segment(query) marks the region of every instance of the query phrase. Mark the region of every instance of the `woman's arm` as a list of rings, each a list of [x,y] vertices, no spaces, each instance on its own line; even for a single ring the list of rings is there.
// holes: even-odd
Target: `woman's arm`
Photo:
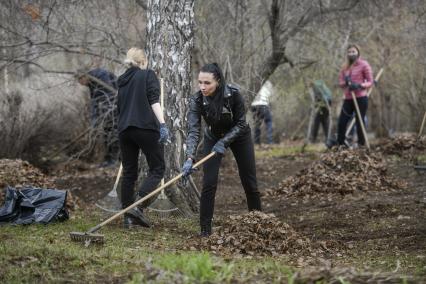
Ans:
[[[161,106],[159,102],[152,104],[151,107],[156,117],[160,124],[165,123],[162,107]]]
[[[159,102],[160,90],[160,86],[159,81],[153,70],[148,70],[147,77],[147,95],[148,101],[156,117],[160,124],[165,122],[162,108]]]
[[[362,70],[363,74],[364,82],[360,83],[363,88],[369,88],[373,85],[374,81],[372,69],[368,62],[366,61],[365,60],[365,64]]]
[[[339,74],[339,85],[341,88],[345,88],[347,87],[345,77],[345,73],[343,69],[342,69]]]
[[[244,100],[242,96],[239,91],[235,89],[232,94],[233,105],[232,106],[233,119],[235,123],[235,126],[231,128],[225,136],[221,139],[227,148],[234,140],[240,136],[243,131],[247,126],[247,123],[245,118],[246,114],[245,109]]]

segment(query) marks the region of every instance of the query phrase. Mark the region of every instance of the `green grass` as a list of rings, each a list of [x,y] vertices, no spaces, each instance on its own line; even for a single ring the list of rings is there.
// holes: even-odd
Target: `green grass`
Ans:
[[[301,145],[278,145],[265,149],[260,148],[256,149],[256,158],[273,158],[291,156],[301,154],[303,149]],[[316,154],[325,151],[326,147],[321,144],[308,144],[304,149],[304,154]]]
[[[106,242],[103,246],[93,245],[86,247],[82,243],[72,242],[69,236],[70,231],[85,231],[99,222],[99,216],[83,217],[80,211],[75,218],[64,223],[47,225],[13,226],[2,226],[0,233],[0,283],[26,283],[41,282],[53,283],[70,281],[87,283],[102,282],[138,283],[152,281],[163,283],[177,282],[190,283],[211,283],[228,282],[241,276],[250,279],[254,274],[263,273],[270,273],[279,275],[290,270],[282,264],[273,264],[272,260],[264,262],[241,260],[227,260],[202,251],[187,251],[179,249],[180,245],[185,242],[188,236],[198,231],[194,221],[182,221],[178,224],[159,226],[152,229],[123,230],[118,224],[110,225],[100,231],[105,236]]]
[[[85,231],[96,224],[101,220],[100,216],[87,216],[88,212],[75,212],[72,219],[64,223],[47,225],[13,226],[0,226],[0,283],[32,283],[36,282],[49,283],[67,282],[88,283],[144,283],[148,282],[161,283],[232,283],[236,281],[240,283],[297,283],[298,270],[290,265],[287,257],[278,258],[266,257],[250,259],[232,256],[221,257],[202,251],[192,251],[181,249],[181,245],[187,241],[188,236],[197,233],[198,227],[193,219],[159,225],[151,229],[123,230],[119,224],[113,224],[101,229],[101,233],[105,235],[106,242],[103,246],[95,245],[85,246],[81,243],[72,242],[68,236],[71,231]],[[393,271],[397,258],[401,261],[402,268],[413,264],[413,259],[398,257],[381,258],[371,255],[360,254],[347,260],[346,264],[361,267],[367,264],[374,268],[386,268]],[[424,259],[417,259],[415,265],[420,275],[424,270]]]

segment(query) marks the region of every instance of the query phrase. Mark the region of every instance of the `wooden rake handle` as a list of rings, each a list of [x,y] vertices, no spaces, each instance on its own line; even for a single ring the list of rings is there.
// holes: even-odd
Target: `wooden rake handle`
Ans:
[[[423,131],[426,121],[426,111],[425,114],[424,114],[420,129],[418,134],[418,138],[419,140],[422,135]]]
[[[352,97],[356,110],[358,118],[360,122],[361,128],[363,133],[367,148],[370,149],[370,147],[366,131],[364,123],[364,120],[363,120],[360,112],[358,103],[356,99],[355,93],[353,92],[351,92]]]
[[[183,174],[181,172],[180,174],[176,176],[150,193],[144,197],[140,199],[131,205],[117,213],[108,219],[97,225],[89,230],[87,233],[93,233],[100,229],[102,227],[133,208],[137,206],[143,202],[159,192],[170,185],[174,183],[181,178],[182,178]],[[196,168],[198,167],[211,158],[217,153],[215,152],[211,152],[210,154],[206,156],[195,164],[192,168]]]

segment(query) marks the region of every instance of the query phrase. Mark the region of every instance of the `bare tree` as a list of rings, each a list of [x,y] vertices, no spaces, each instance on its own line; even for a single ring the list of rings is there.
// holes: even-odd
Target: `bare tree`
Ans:
[[[166,122],[172,134],[172,143],[165,146],[166,174],[166,180],[179,174],[184,156],[184,149],[186,121],[187,100],[191,92],[191,54],[193,46],[194,0],[170,0],[166,1],[154,0],[148,0],[147,46],[149,65],[165,82],[165,98],[164,98]],[[168,197],[182,210],[187,213],[196,211],[198,207],[197,196],[193,188],[188,189],[177,183],[167,193]]]

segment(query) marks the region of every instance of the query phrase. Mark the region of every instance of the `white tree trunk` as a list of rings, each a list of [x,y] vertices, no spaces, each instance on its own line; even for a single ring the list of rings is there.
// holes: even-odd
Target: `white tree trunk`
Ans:
[[[166,181],[179,174],[184,158],[184,150],[183,146],[186,136],[186,115],[189,97],[191,93],[191,53],[193,48],[194,0],[148,0],[147,44],[148,66],[156,72],[159,77],[164,79],[164,89],[165,119],[170,130],[172,143],[166,145],[165,150],[166,172],[165,177]],[[167,197],[186,213],[198,211],[199,202],[193,188],[185,188],[179,183],[166,190]]]

